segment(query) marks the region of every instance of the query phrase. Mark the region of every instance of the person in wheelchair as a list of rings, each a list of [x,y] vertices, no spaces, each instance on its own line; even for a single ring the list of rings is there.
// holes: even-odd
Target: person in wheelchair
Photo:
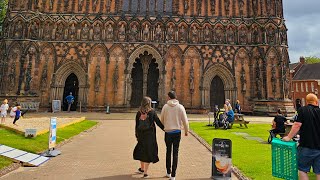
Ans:
[[[283,137],[285,133],[285,124],[287,120],[283,114],[280,108],[279,110],[278,108],[277,112],[277,116],[274,118],[272,126],[273,129],[270,130],[270,134],[272,138],[276,137],[277,134],[280,134],[281,137]]]

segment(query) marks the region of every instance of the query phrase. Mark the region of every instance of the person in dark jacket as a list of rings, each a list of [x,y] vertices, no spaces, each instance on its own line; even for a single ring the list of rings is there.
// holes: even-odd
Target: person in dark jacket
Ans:
[[[278,134],[281,133],[285,133],[285,124],[287,120],[283,115],[281,109],[278,109],[277,112],[277,116],[274,118],[272,126],[273,128],[274,129],[270,130],[272,137],[275,137],[277,133]]]
[[[241,109],[240,102],[241,101],[237,100],[235,106],[235,113],[241,114]]]
[[[139,160],[141,166],[138,170],[139,173],[144,173],[143,178],[148,178],[148,169],[150,163],[156,163],[159,161],[158,152],[158,146],[156,138],[156,131],[155,122],[163,131],[164,127],[157,115],[155,111],[151,107],[151,99],[148,97],[143,97],[140,108],[136,115],[136,119],[135,134],[138,142],[134,149],[133,156],[134,160]]]

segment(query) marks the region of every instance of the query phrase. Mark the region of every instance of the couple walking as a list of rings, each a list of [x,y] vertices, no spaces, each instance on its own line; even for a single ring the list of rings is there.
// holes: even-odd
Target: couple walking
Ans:
[[[148,169],[150,163],[156,163],[159,161],[158,154],[158,147],[156,137],[156,132],[155,123],[163,130],[165,131],[166,155],[166,177],[170,178],[171,180],[175,180],[178,161],[178,156],[179,146],[181,138],[181,130],[183,125],[185,132],[185,136],[188,136],[188,121],[185,109],[179,102],[176,98],[176,95],[174,91],[168,92],[168,99],[167,103],[163,108],[161,112],[161,121],[155,111],[151,107],[151,99],[148,97],[144,97],[141,103],[140,109],[136,115],[136,124],[135,131],[138,142],[134,150],[133,156],[135,160],[139,160],[141,167],[138,169],[139,173],[144,173],[143,178],[148,178]],[[171,164],[171,155],[173,152],[173,160]]]

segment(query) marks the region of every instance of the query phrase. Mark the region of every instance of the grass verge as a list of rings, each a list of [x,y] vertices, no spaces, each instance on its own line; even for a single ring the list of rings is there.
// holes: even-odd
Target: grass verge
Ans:
[[[266,143],[261,143],[255,140],[249,140],[233,133],[234,132],[246,133],[253,137],[257,137],[261,138],[266,141],[269,135],[267,131],[271,128],[270,124],[249,124],[247,128],[240,128],[239,125],[235,124],[232,129],[225,130],[221,129],[216,129],[213,127],[209,127],[205,125],[208,123],[200,122],[191,122],[190,125],[191,129],[211,145],[214,138],[224,138],[232,140],[232,161],[234,165],[242,171],[244,175],[252,179],[263,180],[279,179],[272,176],[271,146],[271,145]],[[310,176],[310,179],[315,179],[313,172]]]
[[[12,147],[29,152],[34,153],[39,153],[45,151],[48,147],[48,139],[49,134],[47,133],[40,135],[35,138],[26,138],[23,136],[12,131],[6,130],[4,129],[0,129],[0,144],[6,145]],[[78,123],[74,124],[68,126],[57,130],[57,142],[58,144],[88,129],[89,129],[97,124],[97,123],[98,122],[85,120]],[[11,164],[12,162],[11,160],[2,156],[0,156],[0,170],[5,167]]]

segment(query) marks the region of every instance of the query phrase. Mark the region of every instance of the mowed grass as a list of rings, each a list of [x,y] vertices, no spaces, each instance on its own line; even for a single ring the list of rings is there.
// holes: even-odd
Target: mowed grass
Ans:
[[[35,138],[25,138],[23,135],[15,133],[15,132],[3,129],[0,129],[0,144],[6,145],[12,147],[29,152],[35,153],[39,153],[44,151],[48,149],[48,143],[49,135],[48,133],[41,135],[40,135]],[[97,122],[93,121],[84,120],[84,121],[74,124],[68,126],[63,128],[58,128],[57,133],[57,142],[58,144],[88,129],[89,129],[97,124]],[[6,158],[2,156],[0,156],[0,169],[1,169],[11,164],[12,162],[11,160]]]
[[[262,180],[271,179],[279,179],[272,176],[271,144],[267,144],[267,139],[270,134],[266,131],[271,129],[270,124],[248,124],[248,128],[241,128],[239,124],[235,124],[232,129],[225,130],[221,129],[216,129],[213,127],[209,127],[205,125],[208,123],[200,122],[190,122],[190,128],[207,142],[211,145],[214,138],[223,138],[232,140],[232,161],[235,166],[241,170],[241,172],[252,179]],[[232,132],[237,132],[246,133],[253,137],[259,137],[266,141],[262,143],[255,140],[250,140],[246,139],[241,136],[235,134]],[[315,179],[313,172],[309,179]]]

